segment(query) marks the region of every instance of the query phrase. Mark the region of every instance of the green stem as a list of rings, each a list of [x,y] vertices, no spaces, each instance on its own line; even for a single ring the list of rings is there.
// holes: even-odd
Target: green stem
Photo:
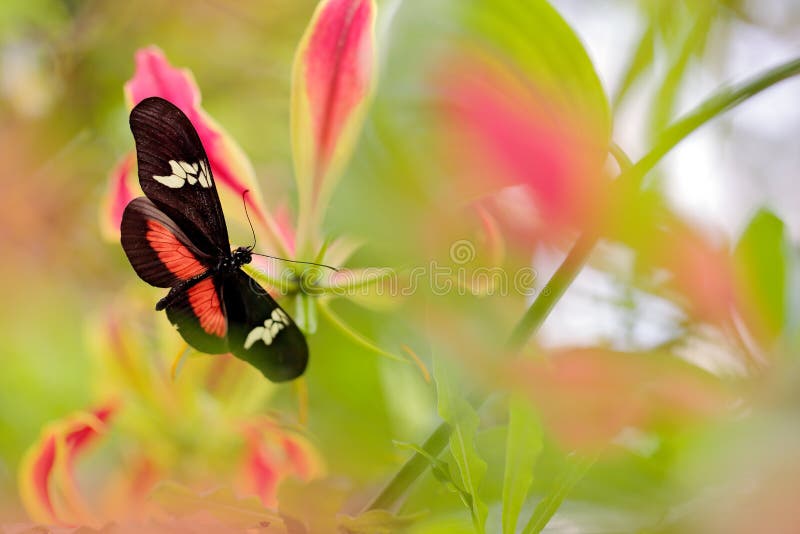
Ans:
[[[753,77],[739,86],[720,90],[690,113],[667,128],[651,151],[629,169],[625,169],[613,185],[625,191],[637,191],[641,188],[644,177],[663,157],[683,139],[714,117],[737,106],[749,98],[785,79],[800,74],[800,57]],[[586,232],[580,236],[564,261],[514,329],[508,343],[509,347],[515,350],[520,349],[542,324],[583,266],[600,237],[592,232]],[[408,460],[377,497],[367,506],[366,510],[389,508],[401,499],[407,489],[425,470],[429,463],[423,455],[416,453]],[[435,458],[443,449],[449,440],[450,428],[446,423],[442,423],[425,442],[422,448]]]
[[[508,348],[514,351],[520,350],[531,336],[537,331],[558,301],[572,283],[599,239],[597,234],[586,232],[580,236],[562,263],[539,294],[512,332],[507,344]]]
[[[430,460],[423,454],[415,453],[401,468],[378,496],[364,510],[388,509],[400,500],[408,487],[420,476],[424,473],[430,464]],[[442,452],[448,443],[451,429],[447,423],[442,423],[428,438],[421,447],[430,457],[435,458]]]
[[[691,112],[678,120],[666,129],[659,137],[654,147],[626,173],[622,175],[618,181],[634,190],[641,187],[644,176],[673,148],[690,134],[713,118],[737,106],[746,100],[781,81],[794,76],[800,74],[800,58],[796,58],[760,74],[756,75],[739,85],[721,89]]]
[[[320,312],[327,320],[349,338],[356,344],[386,358],[406,364],[412,363],[407,359],[380,348],[379,346],[357,332],[347,324],[331,310],[328,304],[320,299],[317,304]]]

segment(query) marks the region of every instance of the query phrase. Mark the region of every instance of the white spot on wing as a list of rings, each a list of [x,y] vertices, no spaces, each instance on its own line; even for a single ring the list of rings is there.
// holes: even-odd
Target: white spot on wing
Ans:
[[[268,346],[270,346],[279,333],[290,324],[289,316],[282,310],[277,308],[271,312],[271,318],[266,318],[262,326],[257,326],[249,333],[244,344],[245,351],[249,349],[260,339]]]
[[[162,184],[173,189],[180,188],[184,185],[185,179],[174,175],[166,176],[155,176],[154,174],[153,179]]]
[[[272,311],[271,316],[273,321],[279,322],[283,323],[287,325],[289,324],[289,319],[285,312],[281,308],[277,308]]]
[[[205,162],[188,163],[183,161],[170,160],[169,163],[171,168],[172,174],[168,176],[153,176],[153,179],[166,186],[175,189],[183,187],[187,181],[189,185],[194,185],[199,182],[201,187],[208,188],[212,185],[208,168]]]
[[[207,188],[211,187],[210,173],[205,163],[201,161],[199,165],[198,179],[202,187]]]
[[[265,328],[260,326],[255,328],[250,332],[245,341],[244,346],[245,350],[247,350],[257,341],[262,338]]]
[[[170,160],[169,164],[170,164],[173,175],[186,179],[186,172],[183,166],[186,163],[180,162],[180,163],[174,160]]]

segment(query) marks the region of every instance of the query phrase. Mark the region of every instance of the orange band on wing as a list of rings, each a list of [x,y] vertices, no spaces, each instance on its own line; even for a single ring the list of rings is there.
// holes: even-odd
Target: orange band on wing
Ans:
[[[148,230],[146,234],[146,238],[150,246],[157,254],[159,259],[170,272],[180,279],[186,280],[203,273],[206,269],[189,250],[186,246],[181,243],[174,234],[158,221],[151,219],[147,221]]]
[[[206,333],[220,337],[225,335],[227,327],[225,317],[222,312],[217,292],[213,280],[209,278],[202,281],[191,287],[188,291],[188,299],[193,311],[197,317],[201,326]]]

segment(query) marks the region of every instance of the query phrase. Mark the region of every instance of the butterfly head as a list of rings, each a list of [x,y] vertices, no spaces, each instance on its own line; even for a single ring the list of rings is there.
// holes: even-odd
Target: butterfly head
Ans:
[[[243,265],[248,264],[252,261],[252,250],[248,247],[239,247],[233,251],[231,257],[232,269],[237,269]]]

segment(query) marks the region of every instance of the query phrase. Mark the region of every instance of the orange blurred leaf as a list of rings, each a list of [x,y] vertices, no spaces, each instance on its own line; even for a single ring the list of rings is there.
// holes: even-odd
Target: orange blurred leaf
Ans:
[[[686,424],[718,414],[731,407],[734,398],[718,378],[672,356],[658,353],[625,353],[602,349],[589,348],[585,349],[567,349],[553,353],[545,359],[520,361],[511,366],[512,381],[527,395],[540,411],[545,423],[566,448],[588,452],[602,448],[625,428],[630,427],[652,430],[663,424]]]

